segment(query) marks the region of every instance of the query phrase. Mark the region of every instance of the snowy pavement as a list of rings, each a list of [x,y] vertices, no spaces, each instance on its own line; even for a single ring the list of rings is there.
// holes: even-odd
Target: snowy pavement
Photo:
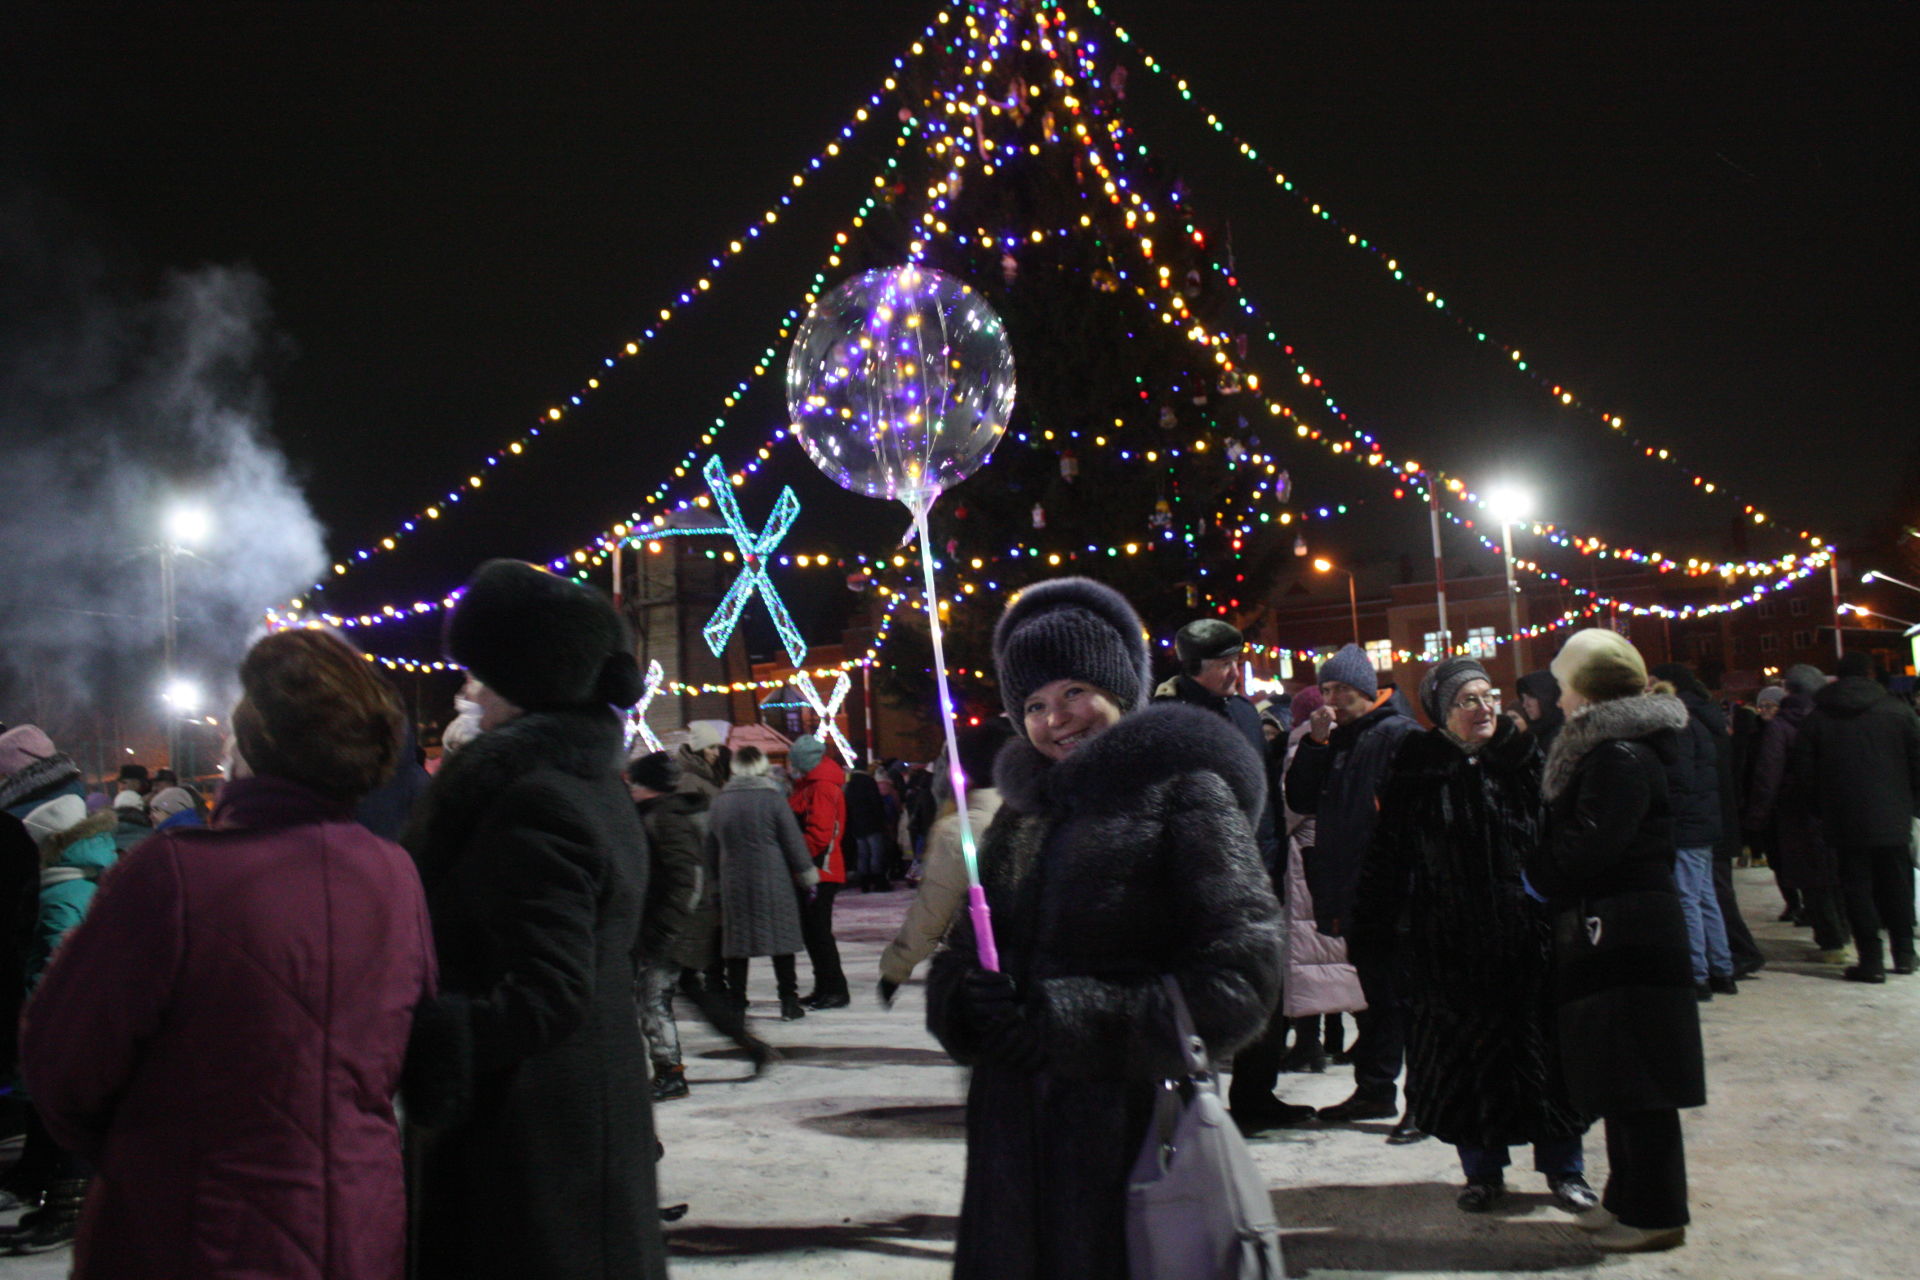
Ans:
[[[1320,1280],[1527,1276],[1698,1277],[1702,1280],[1892,1280],[1914,1276],[1920,1243],[1920,976],[1869,988],[1841,982],[1837,969],[1804,963],[1808,933],[1772,922],[1780,907],[1766,871],[1739,871],[1741,899],[1771,964],[1738,995],[1703,1006],[1711,1105],[1685,1115],[1694,1220],[1686,1247],[1667,1254],[1604,1259],[1550,1202],[1524,1151],[1516,1151],[1505,1212],[1471,1218],[1452,1206],[1461,1179],[1451,1149],[1432,1141],[1399,1148],[1383,1142],[1388,1124],[1286,1131],[1253,1143],[1283,1226],[1290,1274]],[[689,1203],[688,1217],[669,1228],[674,1274],[748,1280],[921,1280],[948,1274],[964,1159],[963,1077],[924,1030],[922,988],[914,982],[888,1012],[873,993],[878,955],[910,898],[901,892],[842,895],[836,914],[854,1005],[785,1025],[775,1018],[770,966],[754,962],[753,1025],[788,1057],[761,1080],[681,1002],[691,1097],[658,1107],[656,1123],[668,1151],[660,1173],[663,1203]],[[1282,1077],[1287,1100],[1328,1105],[1350,1091],[1350,1072],[1335,1066],[1327,1074]],[[65,1253],[34,1259],[0,1259],[0,1280],[64,1276]],[[1587,1148],[1591,1181],[1603,1184],[1606,1154],[1597,1129]]]

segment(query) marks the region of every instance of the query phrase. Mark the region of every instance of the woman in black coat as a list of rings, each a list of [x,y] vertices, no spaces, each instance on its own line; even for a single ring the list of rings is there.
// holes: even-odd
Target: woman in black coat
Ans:
[[[1605,1119],[1610,1174],[1601,1207],[1581,1217],[1600,1248],[1616,1251],[1653,1251],[1683,1244],[1688,1215],[1683,1141],[1678,1110],[1705,1102],[1704,1067],[1686,924],[1673,874],[1675,852],[1668,770],[1689,724],[1687,708],[1671,695],[1645,693],[1646,669],[1638,651],[1610,629],[1575,632],[1552,665],[1569,719],[1548,758],[1542,784],[1549,811],[1547,836],[1526,863],[1527,878],[1554,911],[1555,992],[1561,1058],[1573,1104]]]
[[[1279,992],[1279,910],[1252,836],[1265,795],[1263,767],[1246,742],[1219,718],[1177,703],[1143,709],[1151,683],[1141,623],[1124,598],[1094,582],[1069,577],[1023,591],[998,624],[995,652],[1003,701],[1021,735],[1000,754],[994,774],[1003,802],[979,855],[1003,971],[982,969],[971,920],[960,913],[929,977],[928,1026],[957,1060],[974,1068],[967,1107],[968,1161],[954,1275],[962,1280],[1124,1280],[1126,1182],[1162,1078],[1182,1073],[1176,1033],[1160,977],[1172,973],[1216,1062],[1260,1032]]]
[[[1546,910],[1525,892],[1521,865],[1537,846],[1544,824],[1539,789],[1541,761],[1536,738],[1503,716],[1486,671],[1473,658],[1453,657],[1435,665],[1419,687],[1420,701],[1436,729],[1407,736],[1395,760],[1348,932],[1350,949],[1403,958],[1401,987],[1407,1011],[1407,1106],[1413,1125],[1457,1147],[1467,1183],[1457,1202],[1467,1212],[1487,1212],[1503,1198],[1509,1145],[1528,1143],[1556,1201],[1571,1213],[1584,1213],[1599,1202],[1585,1180],[1581,1136],[1588,1125],[1567,1098],[1550,1029],[1551,926]]]
[[[484,732],[439,771],[406,841],[420,868],[432,918],[442,992],[417,1018],[404,1092],[410,1123],[423,1128],[413,1233],[420,1277],[569,1280],[592,1275],[661,1280],[667,1273],[654,1176],[655,1145],[645,1069],[646,1047],[636,1018],[634,956],[647,884],[646,840],[620,773],[623,731],[612,708],[637,702],[641,684],[618,618],[602,596],[529,565],[495,560],[479,569],[448,622],[447,651],[478,682]]]

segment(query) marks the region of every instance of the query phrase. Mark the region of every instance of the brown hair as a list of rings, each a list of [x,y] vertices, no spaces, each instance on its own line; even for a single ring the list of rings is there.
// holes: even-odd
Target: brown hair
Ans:
[[[311,628],[272,633],[255,644],[239,666],[243,695],[233,714],[234,735],[240,752],[255,772],[290,779],[336,800],[353,802],[391,777],[400,751],[403,722],[398,702],[361,653],[339,636]]]

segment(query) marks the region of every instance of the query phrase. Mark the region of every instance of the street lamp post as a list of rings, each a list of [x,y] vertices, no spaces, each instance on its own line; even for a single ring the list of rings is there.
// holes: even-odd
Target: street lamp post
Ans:
[[[1512,525],[1528,517],[1532,505],[1529,495],[1519,489],[1508,487],[1489,492],[1487,505],[1502,525],[1503,554],[1510,620],[1510,634],[1514,648],[1516,681],[1528,668],[1528,646],[1521,632],[1519,609],[1519,595],[1515,576],[1512,537]]]
[[[169,705],[166,738],[169,767],[177,768],[181,717],[198,709],[199,692],[191,683],[180,679],[176,671],[177,624],[176,563],[179,556],[204,542],[210,532],[211,520],[205,509],[196,505],[181,504],[168,511],[163,522],[164,541],[160,545],[163,640],[163,700]]]
[[[1325,558],[1316,558],[1313,562],[1313,567],[1319,572],[1324,573],[1336,571],[1346,574],[1349,590],[1350,615],[1354,644],[1361,645],[1357,606],[1357,591],[1353,572],[1335,565]]]

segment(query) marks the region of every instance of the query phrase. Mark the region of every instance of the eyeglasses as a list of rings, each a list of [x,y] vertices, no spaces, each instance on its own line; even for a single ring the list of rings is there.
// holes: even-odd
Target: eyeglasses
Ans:
[[[1455,704],[1456,708],[1479,710],[1498,711],[1501,705],[1501,695],[1497,692],[1492,692],[1482,695],[1471,695],[1457,699]]]

